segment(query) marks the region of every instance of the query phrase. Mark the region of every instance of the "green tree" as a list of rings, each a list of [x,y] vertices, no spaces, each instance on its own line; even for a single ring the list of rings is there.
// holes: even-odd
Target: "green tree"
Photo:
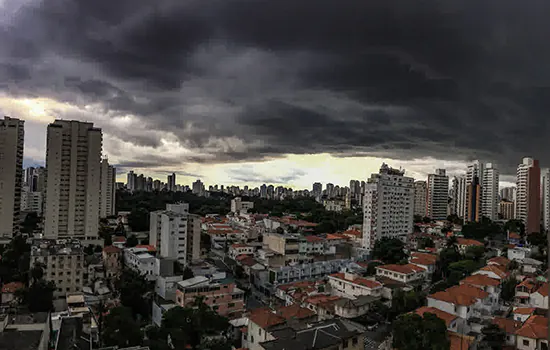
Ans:
[[[104,238],[104,244],[105,248],[107,246],[111,246],[112,244],[112,236],[110,235],[106,235]]]
[[[108,315],[103,320],[102,341],[104,346],[116,346],[123,348],[141,345],[143,340],[139,324],[137,323],[132,315],[132,309],[125,307],[116,307],[111,309]]]
[[[372,276],[376,274],[376,267],[384,264],[382,263],[377,261],[373,261],[368,263],[366,273],[367,276]]]
[[[458,225],[462,225],[463,223],[463,221],[459,216],[455,214],[452,214],[447,217],[447,221],[452,224]]]
[[[435,247],[435,244],[433,240],[429,237],[423,237],[419,240],[418,245],[418,249],[433,248]]]
[[[482,329],[482,339],[478,348],[478,349],[483,350],[496,350],[503,349],[505,344],[506,338],[506,332],[499,327],[499,326],[495,324],[491,324],[486,326]]]
[[[413,218],[414,223],[423,223],[423,217],[419,215],[414,215],[414,220]]]
[[[449,264],[449,269],[448,267],[449,275],[450,275],[454,272],[456,272],[460,279],[470,275],[473,272],[479,269],[480,265],[480,264],[472,260],[463,260]]]
[[[139,244],[138,240],[136,236],[132,234],[132,235],[129,236],[126,241],[125,246],[131,248],[129,247],[134,247]]]
[[[408,314],[402,315],[394,322],[392,334],[393,336],[393,347],[398,350],[421,350],[425,349],[438,350],[446,350],[450,348],[450,342],[447,335],[447,328],[444,321],[440,319],[434,314],[426,313],[422,317],[416,314]]]
[[[144,208],[137,208],[132,210],[128,216],[128,224],[132,230],[136,232],[145,231],[149,231],[149,222],[150,218],[148,210]]]
[[[192,271],[189,267],[185,267],[183,271],[183,278],[184,280],[189,279],[194,277],[194,273]]]
[[[31,284],[32,285],[28,288],[28,292],[25,298],[28,303],[28,307],[31,312],[48,312],[53,310],[53,294],[55,290],[55,286],[54,282],[50,281],[45,281],[44,279],[40,279]]]
[[[513,277],[507,279],[502,283],[501,290],[501,298],[505,301],[510,302],[514,299],[515,295],[515,289],[518,283],[518,281]]]
[[[485,247],[483,246],[471,246],[466,249],[465,254],[465,259],[476,261],[480,261],[483,257],[485,253]]]
[[[93,255],[94,253],[95,246],[90,244],[86,246],[83,250],[86,255]]]
[[[115,288],[119,291],[121,304],[131,309],[134,317],[138,315],[146,319],[149,317],[149,312],[151,308],[150,301],[146,298],[146,294],[152,290],[151,286],[145,279],[145,278],[133,270],[129,269],[124,269],[119,278],[115,283]]]
[[[511,260],[513,261],[510,261],[507,267],[508,270],[511,271],[517,270],[520,266],[518,262],[515,260]]]
[[[480,222],[469,222],[462,226],[462,233],[465,238],[469,238],[478,240],[483,241],[486,237],[491,238],[501,233],[502,233],[502,227],[498,224],[484,217]]]
[[[508,221],[504,224],[503,231],[506,232],[513,232],[517,233],[521,236],[523,237],[525,233],[525,225],[522,220],[513,219]]]
[[[394,264],[402,260],[407,258],[407,254],[404,251],[404,244],[400,239],[392,238],[385,237],[376,241],[374,246],[372,254],[374,259],[378,259],[382,261],[387,264]]]
[[[412,290],[406,292],[400,289],[393,294],[392,299],[392,304],[390,310],[389,316],[392,320],[399,315],[412,311],[423,305],[425,298],[425,294]]]

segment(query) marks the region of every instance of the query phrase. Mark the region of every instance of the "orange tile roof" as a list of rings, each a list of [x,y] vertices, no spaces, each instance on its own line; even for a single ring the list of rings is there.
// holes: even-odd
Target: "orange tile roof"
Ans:
[[[315,282],[311,281],[297,281],[299,282],[295,282],[282,285],[279,285],[277,288],[282,290],[285,291],[292,289],[310,287],[315,285]]]
[[[1,292],[4,293],[13,293],[18,290],[22,288],[24,288],[24,284],[21,282],[11,282],[2,286]]]
[[[292,304],[292,305],[279,308],[276,313],[281,316],[286,320],[295,319],[305,319],[314,316],[316,313],[309,309],[301,307],[297,304]]]
[[[414,312],[418,315],[422,317],[426,313],[431,313],[436,315],[436,316],[444,321],[447,327],[449,327],[450,323],[459,317],[454,315],[453,315],[433,307],[428,307],[424,306],[415,310]]]
[[[513,311],[514,314],[527,315],[532,315],[536,309],[537,308],[525,307],[515,307]]]
[[[410,263],[408,264],[402,265],[392,264],[377,266],[376,269],[383,269],[387,270],[404,274],[409,274],[413,273],[426,271],[425,269]]]
[[[323,241],[324,239],[320,237],[311,235],[305,237],[305,240],[309,242],[316,242]]]
[[[471,336],[464,335],[457,333],[449,331],[447,331],[450,343],[450,350],[460,350],[469,349],[470,345],[475,341],[475,338]]]
[[[483,271],[492,272],[498,276],[502,279],[508,276],[508,273],[505,272],[501,270],[501,269],[494,265],[488,265],[483,267],[479,270]]]
[[[121,251],[121,249],[117,247],[113,246],[107,246],[103,248],[103,252],[108,253],[120,253]]]
[[[444,291],[442,291],[429,295],[428,297],[439,300],[458,305],[465,306],[469,306],[475,304],[477,299],[484,299],[490,294],[472,285],[462,284],[464,285],[454,286],[449,288]]]
[[[528,278],[526,278],[520,283],[516,286],[516,290],[517,289],[520,287],[525,287],[530,290],[528,291],[532,291],[535,289],[536,285],[536,284],[532,279]]]
[[[315,305],[328,303],[331,302],[335,302],[343,298],[338,296],[324,295],[315,295],[306,299],[305,302]]]
[[[429,260],[433,262],[434,264],[437,260],[437,256],[433,254],[418,252],[412,252],[411,255],[412,258],[416,258]]]
[[[516,331],[522,326],[522,322],[511,319],[504,318],[498,317],[494,317],[496,318],[493,318],[492,322],[497,325],[507,333],[510,334],[515,334]]]
[[[509,233],[509,239],[520,239],[521,237],[520,235],[514,232],[510,232],[512,233]]]
[[[362,237],[362,233],[361,231],[352,229],[353,230],[348,230],[341,233],[344,235],[349,235],[357,237]]]
[[[526,321],[520,329],[516,331],[516,335],[528,338],[535,339],[547,339],[548,333],[548,318],[541,316],[537,315],[533,315]]]
[[[156,250],[156,248],[154,246],[150,245],[137,245],[134,247],[139,248],[144,248],[148,250],[150,252],[155,252]]]
[[[362,277],[357,277],[353,279],[348,279],[345,277],[345,273],[334,273],[336,274],[331,274],[330,277],[331,277],[359,285],[364,286],[370,289],[373,289],[382,287],[382,284],[376,281],[367,279]]]
[[[510,262],[510,260],[506,258],[501,256],[497,256],[488,260],[488,263],[493,263],[499,265],[500,265],[506,268]]]
[[[428,266],[431,265],[435,265],[436,263],[436,262],[430,259],[423,258],[419,258],[413,257],[410,261],[410,263],[418,265]]]
[[[249,316],[249,320],[259,326],[263,329],[267,329],[267,328],[285,323],[285,319],[283,317],[276,314],[267,308],[261,308],[259,309],[253,310]]]
[[[232,243],[231,248],[244,248],[251,247],[245,244],[241,244],[237,243],[238,244],[233,244]]]
[[[126,242],[126,237],[122,236],[114,236],[112,239],[112,241],[118,243],[122,243]]]
[[[542,283],[540,287],[539,287],[535,293],[539,293],[540,294],[544,297],[548,297],[549,293],[549,287],[548,283],[544,282],[546,283]]]
[[[457,242],[459,245],[472,246],[483,246],[485,245],[481,242],[476,240],[459,237],[457,238]]]
[[[348,238],[348,237],[341,234],[327,234],[326,239],[329,240],[347,240]]]
[[[500,281],[482,274],[477,274],[475,275],[471,275],[467,277],[460,281],[460,284],[468,284],[476,286],[496,286],[500,285]]]

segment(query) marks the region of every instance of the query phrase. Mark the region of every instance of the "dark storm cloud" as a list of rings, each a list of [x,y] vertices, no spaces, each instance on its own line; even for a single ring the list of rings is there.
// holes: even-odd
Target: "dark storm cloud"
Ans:
[[[288,173],[275,176],[266,176],[261,174],[257,172],[251,167],[240,167],[238,168],[229,169],[228,173],[231,180],[244,183],[256,183],[279,184],[287,184],[297,180],[306,174],[305,172],[299,169],[291,169]]]
[[[261,159],[289,153],[331,153],[339,156],[364,155],[409,159],[426,156],[442,159],[468,160],[478,158],[496,161],[509,173],[522,156],[550,157],[548,139],[550,106],[550,45],[545,37],[550,30],[550,2],[486,1],[472,3],[460,1],[358,1],[354,0],[280,1],[225,0],[199,1],[86,1],[46,0],[23,7],[0,28],[0,72],[1,88],[9,94],[43,95],[80,105],[100,103],[102,112],[113,117],[128,114],[136,115],[142,128],[139,134],[131,128],[109,131],[122,140],[158,148],[163,131],[177,137],[183,146],[199,151],[186,159],[211,163]],[[145,168],[166,161],[166,156],[150,155],[158,161],[142,161]]]

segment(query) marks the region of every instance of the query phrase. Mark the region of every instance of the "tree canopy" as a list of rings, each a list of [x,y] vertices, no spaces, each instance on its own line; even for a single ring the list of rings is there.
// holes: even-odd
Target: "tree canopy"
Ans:
[[[477,222],[469,222],[462,226],[462,233],[465,238],[469,238],[478,240],[483,241],[486,237],[490,238],[502,233],[502,227],[498,224],[484,217],[481,221]]]
[[[0,260],[0,280],[4,283],[15,281],[19,281],[25,283],[28,281],[28,274],[30,266],[30,245],[26,243],[26,239],[21,235],[17,235],[16,234],[1,254],[2,258]]]
[[[391,238],[385,237],[376,241],[372,253],[374,259],[378,259],[382,261],[387,264],[392,264],[397,263],[407,258],[407,254],[404,251],[404,243],[400,240],[396,238]]]
[[[142,343],[142,335],[139,324],[135,320],[132,314],[132,309],[122,306],[111,309],[108,315],[103,319],[103,327],[101,336],[102,342],[104,346],[116,346],[123,348],[141,345]]]
[[[444,321],[440,319],[435,315],[430,313],[425,313],[422,317],[416,314],[406,314],[398,317],[393,326],[393,347],[398,350],[421,350],[425,349],[438,350],[446,350],[450,348],[450,342],[448,338],[446,325]]]
[[[146,297],[146,293],[151,291],[152,289],[150,285],[145,279],[145,278],[133,270],[129,269],[123,269],[119,279],[115,282],[115,286],[120,294],[120,299],[123,306],[130,308],[134,317],[139,315],[143,318],[147,319],[150,314],[151,306],[150,302]]]
[[[498,350],[503,348],[505,344],[506,338],[506,332],[499,327],[498,325],[494,324],[490,324],[482,329],[482,339],[479,345],[478,349],[483,350]]]
[[[501,288],[501,293],[500,297],[505,301],[509,302],[513,300],[515,296],[515,289],[518,283],[518,281],[513,277],[512,277],[503,281]]]

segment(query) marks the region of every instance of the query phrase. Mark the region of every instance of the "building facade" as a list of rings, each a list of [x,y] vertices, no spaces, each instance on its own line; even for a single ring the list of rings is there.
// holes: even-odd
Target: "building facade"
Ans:
[[[499,172],[495,164],[491,163],[486,163],[483,172],[482,184],[481,185],[482,190],[481,197],[482,197],[481,201],[482,209],[481,207],[482,216],[490,219],[494,221],[498,219],[499,199]]]
[[[427,216],[427,185],[426,181],[414,181],[414,215],[423,217]]]
[[[108,163],[108,159],[102,159],[100,167],[100,218],[104,218],[115,215],[115,203],[116,191],[115,187],[116,183],[116,169]]]
[[[366,185],[364,198],[363,239],[363,246],[368,253],[374,247],[375,241],[384,237],[389,237],[405,239],[407,235],[413,232],[414,200],[414,178],[404,176],[404,171],[391,168],[387,165],[383,164],[378,174],[372,174]]]
[[[505,200],[502,200],[499,204],[499,212],[502,219],[506,220],[510,220],[515,218],[515,206],[514,202]]]
[[[522,220],[525,225],[525,229],[527,234],[540,231],[540,217],[541,213],[540,206],[540,169],[538,160],[531,158],[524,158],[522,163],[518,166],[517,171],[516,186],[517,190],[516,195],[516,219]]]
[[[447,217],[448,207],[449,179],[446,173],[445,169],[436,169],[435,174],[428,174],[427,199],[427,216],[434,220],[445,220]]]
[[[19,225],[21,205],[21,197],[23,174],[23,170],[22,166],[23,160],[24,136],[24,121],[18,119],[7,117],[0,121],[0,237],[10,238],[19,233]]]
[[[542,218],[544,230],[550,230],[550,169],[545,169],[542,180],[542,212],[543,218]]]
[[[189,204],[185,203],[177,204],[166,204],[166,210],[153,212],[150,213],[150,231],[149,240],[151,245],[157,248],[158,253],[160,257],[167,258],[177,259],[180,264],[186,265],[195,260],[200,259],[200,241],[201,219],[198,215],[189,214]]]
[[[90,123],[74,121],[58,120],[48,126],[47,133],[46,166],[45,216],[44,233],[46,238],[76,238],[86,241],[93,241],[98,244],[102,243],[98,236],[98,232],[100,205],[100,161],[102,149],[102,131]]]

